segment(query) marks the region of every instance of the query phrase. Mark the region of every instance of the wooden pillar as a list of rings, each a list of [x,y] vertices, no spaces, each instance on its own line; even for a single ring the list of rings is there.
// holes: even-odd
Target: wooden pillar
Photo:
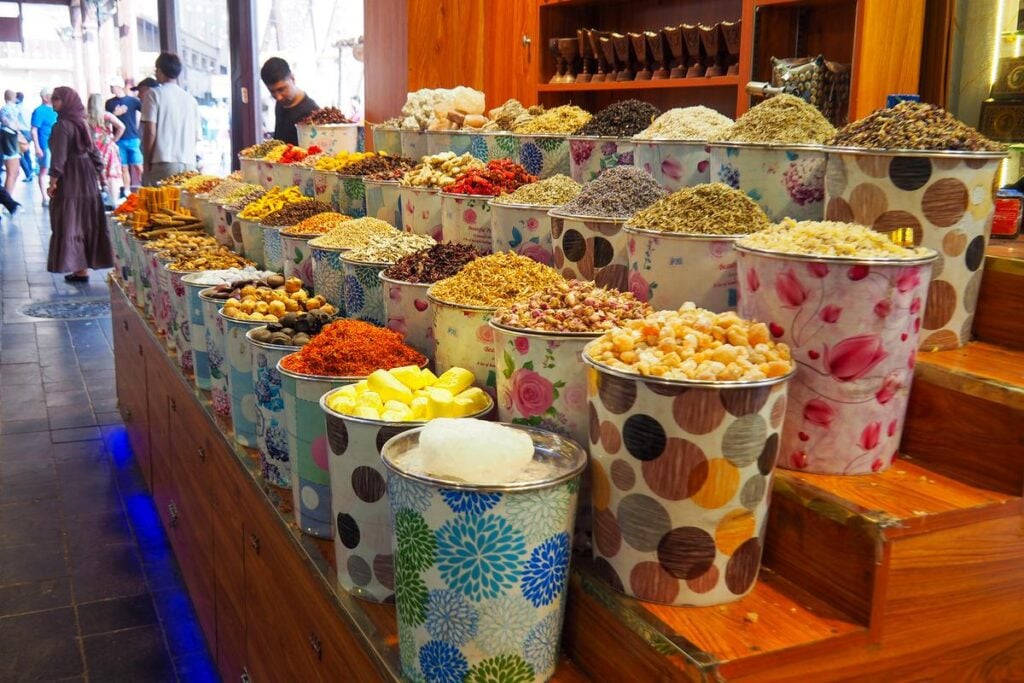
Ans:
[[[179,41],[177,25],[177,0],[157,0],[157,10],[161,51],[179,54]]]
[[[364,28],[365,44],[364,57],[365,117],[367,122],[378,123],[390,117],[397,116],[405,100],[409,80],[407,0],[364,0]]]
[[[255,0],[227,0],[228,14],[229,48],[231,58],[230,71],[232,80],[231,109],[231,163],[233,169],[238,167],[237,154],[243,148],[253,144],[263,136],[260,126],[259,98],[257,77],[255,15]]]
[[[116,17],[117,33],[122,69],[126,78],[136,83],[141,77],[135,63],[135,56],[138,47],[137,16],[135,12],[135,0],[120,0],[117,6]]]

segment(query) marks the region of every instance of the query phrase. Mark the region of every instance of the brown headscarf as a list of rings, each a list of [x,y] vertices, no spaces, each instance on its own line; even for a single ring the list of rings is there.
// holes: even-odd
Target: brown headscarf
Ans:
[[[79,96],[75,90],[66,86],[61,86],[53,89],[52,98],[61,100],[62,105],[58,115],[58,121],[64,121],[71,125],[75,133],[74,139],[76,147],[81,150],[88,150],[91,144],[91,137],[86,120],[86,113],[85,108]]]

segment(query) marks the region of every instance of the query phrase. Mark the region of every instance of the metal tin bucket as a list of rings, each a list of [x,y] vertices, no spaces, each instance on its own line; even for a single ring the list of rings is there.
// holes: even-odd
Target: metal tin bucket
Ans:
[[[381,272],[393,264],[387,263],[369,263],[350,260],[342,253],[340,257],[344,295],[344,308],[346,317],[367,322],[383,327],[386,321],[384,305],[384,290],[379,276]]]
[[[888,468],[897,451],[912,383],[922,319],[925,314],[934,254],[925,258],[903,261],[826,258],[758,251],[737,245],[740,315],[766,322],[775,338],[789,345],[797,366],[797,379],[790,389],[790,403],[786,414],[779,465],[788,468],[828,474],[867,474]]]
[[[131,234],[128,239],[127,245],[132,265],[132,273],[134,289],[134,299],[136,306],[145,311],[147,307],[148,294],[147,290],[148,278],[146,263],[146,254],[143,248],[143,242]]]
[[[571,173],[569,158],[569,144],[566,134],[538,134],[536,135],[517,135],[519,152],[518,161],[531,174],[541,179],[546,179],[558,174],[567,175]]]
[[[508,159],[518,161],[520,157],[520,142],[521,136],[508,132],[497,132],[488,134],[483,138],[486,145],[487,160]]]
[[[660,140],[634,139],[634,165],[650,174],[667,191],[674,192],[680,189],[710,182],[710,149],[705,141]]]
[[[261,159],[258,164],[259,176],[258,182],[264,189],[268,190],[275,186],[273,171],[276,162],[267,161]]]
[[[366,196],[366,207],[367,215],[385,221],[399,229],[403,230],[403,222],[401,198],[398,181],[379,181],[364,179],[364,185]]]
[[[283,275],[287,278],[296,277],[300,279],[306,289],[312,290],[314,286],[313,275],[313,263],[308,242],[318,235],[292,236],[281,234]]]
[[[921,350],[958,348],[970,341],[974,315],[981,286],[984,258],[994,211],[993,188],[1004,152],[879,151],[829,148],[825,183],[826,219],[861,223],[882,232],[903,228],[912,228],[915,245],[927,247],[938,253],[928,297],[928,305],[922,320]]]
[[[202,301],[199,296],[200,291],[207,289],[210,285],[190,283],[189,278],[200,273],[191,273],[183,276],[182,281],[184,285],[187,315],[189,321],[192,352],[194,379],[195,384],[198,389],[210,391],[211,387],[210,368]]]
[[[174,352],[176,348],[174,336],[175,310],[173,305],[170,279],[170,275],[166,267],[172,260],[152,253],[151,263],[155,284],[153,291],[153,317],[156,328],[163,337],[169,351]]]
[[[491,209],[491,252],[511,251],[549,266],[553,264],[553,255],[550,210],[556,208],[531,205],[499,203],[492,200],[489,205]]]
[[[240,155],[239,160],[243,182],[254,184],[259,184],[260,178],[259,159],[242,157]]]
[[[574,216],[550,210],[554,268],[568,279],[594,280],[599,286],[614,288],[625,292],[628,285],[627,235],[621,231],[626,219],[600,217]]]
[[[584,351],[583,358],[588,367],[594,558],[604,578],[616,589],[641,600],[674,605],[716,605],[739,600],[754,587],[761,559],[771,483],[786,407],[787,376],[758,382],[670,382],[619,372],[594,364]]]
[[[165,268],[167,272],[173,312],[171,323],[171,328],[180,367],[187,373],[193,371],[194,363],[191,338],[190,322],[184,282],[182,282],[183,276],[191,272],[171,269],[169,263]]]
[[[434,188],[428,188],[400,186],[398,191],[402,213],[402,229],[409,233],[432,236],[438,242],[442,241],[442,218],[440,189]]]
[[[214,288],[206,288],[198,294],[202,305],[203,321],[210,373],[210,386],[212,405],[216,414],[226,417],[231,415],[231,399],[229,387],[230,368],[225,346],[225,325],[219,313],[225,302],[221,299],[214,299],[207,296]]]
[[[493,197],[489,195],[471,195],[447,193],[442,191],[440,195],[441,207],[441,233],[447,241],[458,244],[469,244],[485,255],[491,253],[492,246],[491,227],[491,208],[490,201]]]
[[[623,138],[591,136],[568,136],[570,175],[576,182],[583,184],[592,181],[609,168],[617,166],[634,166],[634,141],[630,138]]]
[[[394,529],[396,595],[399,647],[403,674],[411,680],[471,679],[473,671],[491,672],[483,660],[502,653],[510,670],[530,673],[515,680],[544,681],[552,677],[557,663],[569,567],[571,538],[580,478],[587,456],[577,444],[547,432],[514,426],[531,434],[535,445],[535,460],[551,464],[550,476],[528,484],[499,487],[486,487],[429,478],[402,470],[401,455],[418,444],[420,429],[408,430],[383,444],[382,459],[389,472],[387,484]]]
[[[243,245],[242,252],[243,256],[255,262],[257,267],[261,269],[265,269],[264,240],[264,226],[256,222],[243,219],[235,219],[238,223]]]
[[[253,378],[252,348],[246,337],[247,331],[265,325],[265,321],[253,321],[237,319],[225,315],[223,309],[218,313],[223,320],[224,336],[224,344],[229,375],[228,387],[230,398],[235,441],[243,446],[255,448],[257,444],[257,434],[256,425],[258,418]]]
[[[401,156],[412,159],[417,161],[428,154],[427,147],[427,140],[425,132],[417,130],[410,130],[402,129],[400,132]]]
[[[278,162],[270,163],[270,173],[273,185],[283,188],[286,188],[297,185],[296,180],[296,164],[287,164]]]
[[[457,305],[440,300],[433,296],[428,288],[427,297],[433,311],[433,326],[435,345],[434,359],[436,372],[440,374],[453,367],[462,367],[473,373],[476,383],[495,400],[497,385],[494,330],[488,323],[496,308],[491,308]]]
[[[401,142],[400,129],[394,128],[387,128],[379,125],[371,127],[373,149],[378,153],[385,153],[394,156],[400,156],[402,151]]]
[[[324,153],[332,156],[340,152],[345,151],[353,153],[359,151],[359,125],[354,123],[345,123],[341,124],[319,124],[315,125],[301,124],[296,125],[300,146],[306,148],[312,145],[316,145],[322,149]]]
[[[337,209],[341,202],[341,180],[337,173],[333,171],[319,170],[313,170],[313,180],[314,186],[313,197],[317,200],[325,203]]]
[[[295,346],[269,344],[254,340],[251,335],[255,328],[251,328],[245,333],[252,355],[252,380],[256,409],[256,447],[260,454],[260,470],[265,481],[273,487],[291,489],[291,465],[287,433],[284,416],[284,401],[282,393],[282,379],[278,369],[278,361],[296,350]]]
[[[314,167],[299,163],[295,165],[295,173],[294,178],[297,182],[296,183],[303,195],[308,198],[314,198],[315,193],[314,188],[314,181],[313,177]]]
[[[231,248],[234,246],[234,241],[231,236],[231,226],[235,219],[234,212],[230,211],[223,205],[216,204],[216,216],[213,235],[219,244]]]
[[[826,158],[825,148],[818,145],[783,145],[729,142],[710,142],[710,179],[714,182],[722,182],[743,192],[760,205],[772,222],[788,217],[798,220],[821,220],[824,214],[824,193]]]
[[[434,155],[449,151],[459,155],[470,152],[471,138],[469,133],[461,131],[425,131],[427,151],[427,155]]]
[[[383,300],[387,328],[403,335],[405,343],[418,351],[428,358],[433,358],[435,351],[432,307],[427,294],[430,284],[409,283],[388,278],[381,271],[380,276],[382,286],[385,290]]]
[[[346,317],[343,266],[342,268],[341,256],[348,249],[339,249],[309,246],[313,264],[313,274],[314,290],[318,295],[322,295],[326,302],[338,309],[339,316]]]
[[[495,133],[483,131],[470,132],[470,147],[469,151],[472,156],[486,163],[491,159],[490,154],[488,150],[489,140]]]
[[[263,251],[262,260],[264,269],[279,272],[283,272],[283,261],[281,227],[275,226],[262,226],[262,239]]]
[[[204,226],[204,231],[211,236],[215,236],[218,217],[218,205],[210,201],[207,194],[203,194],[196,197],[196,208],[195,213]]]
[[[338,195],[338,203],[335,207],[337,211],[352,218],[360,218],[367,216],[366,194],[363,176],[339,174],[340,188]]]
[[[737,304],[736,256],[732,248],[738,236],[675,233],[635,228],[627,224],[622,229],[626,235],[629,266],[628,288],[639,300],[648,302],[656,310],[677,309],[687,301],[692,301],[699,307],[718,312],[734,309]]]

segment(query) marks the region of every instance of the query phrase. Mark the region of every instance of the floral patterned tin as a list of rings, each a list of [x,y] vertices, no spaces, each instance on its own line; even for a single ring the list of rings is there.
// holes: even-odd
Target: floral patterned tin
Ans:
[[[578,445],[559,436],[525,427],[511,426],[530,434],[535,444],[535,461],[550,466],[544,477],[526,483],[502,486],[479,486],[431,478],[402,469],[402,455],[417,446],[420,429],[409,430],[389,439],[382,448],[382,459],[388,470],[387,487],[392,519],[399,650],[403,674],[411,681],[437,681],[490,680],[540,682],[550,679],[556,667],[565,608],[575,510],[581,472],[587,457]]]
[[[263,234],[262,238],[263,250],[262,260],[263,262],[262,268],[277,272],[283,272],[283,265],[282,238],[281,233],[282,227],[276,226],[262,226]]]
[[[132,263],[132,273],[134,289],[134,297],[135,305],[146,312],[149,306],[148,285],[149,280],[147,264],[148,254],[143,248],[143,241],[136,238],[133,234],[129,234],[127,245],[130,259]]]
[[[550,210],[557,208],[532,205],[499,203],[491,201],[489,205],[492,213],[491,222],[491,251],[495,253],[505,251],[512,251],[549,266],[553,263]]]
[[[628,288],[639,300],[648,302],[656,310],[676,309],[687,301],[692,301],[699,307],[718,312],[735,309],[737,302],[736,256],[733,249],[737,236],[676,233],[641,229],[626,224],[622,230],[626,234],[629,265]]]
[[[432,236],[438,242],[442,241],[442,215],[440,190],[436,188],[427,188],[400,186],[398,192],[402,214],[402,229],[409,233]]]
[[[471,137],[469,133],[461,131],[425,131],[427,151],[427,155],[434,155],[449,151],[459,155],[470,152],[471,143]]]
[[[300,147],[307,148],[315,144],[328,155],[334,155],[342,151],[353,152],[358,151],[361,125],[354,123],[345,123],[341,124],[296,124]]]
[[[886,233],[905,228],[912,232],[915,245],[928,247],[938,253],[928,296],[928,304],[922,321],[921,348],[926,350],[958,348],[970,341],[974,316],[981,285],[984,257],[994,213],[993,188],[1004,152],[959,152],[881,151],[829,148],[825,186],[825,219],[860,223]]]
[[[486,143],[489,160],[504,159],[510,159],[518,162],[520,155],[520,146],[521,136],[512,133],[504,132],[496,132],[487,135],[484,139]]]
[[[337,195],[338,204],[334,204],[337,211],[353,218],[359,218],[367,216],[366,195],[363,176],[339,174],[339,191]]]
[[[667,191],[674,192],[680,189],[710,182],[710,149],[705,141],[660,140],[634,139],[634,165],[646,171]]]
[[[326,302],[336,307],[340,316],[345,317],[345,298],[341,257],[347,249],[339,249],[309,246],[313,264],[313,273],[314,291],[325,298]]]
[[[286,489],[291,487],[291,463],[289,453],[288,438],[284,417],[284,400],[282,394],[282,379],[277,367],[278,362],[285,356],[296,351],[294,346],[263,343],[252,338],[252,333],[256,328],[251,328],[245,333],[252,355],[252,383],[256,409],[256,447],[260,454],[260,467],[263,478],[270,485]]]
[[[231,235],[231,226],[235,219],[234,212],[229,211],[223,204],[216,204],[216,216],[213,235],[219,244],[230,248],[234,246],[234,241]]]
[[[395,280],[385,277],[383,270],[379,275],[385,293],[383,298],[386,322],[388,328],[403,335],[405,343],[418,351],[428,358],[433,358],[435,350],[432,307],[427,294],[430,284],[412,283]]]
[[[243,244],[242,255],[246,258],[255,262],[257,268],[263,269],[265,265],[264,242],[264,226],[256,222],[243,219],[235,219],[239,226]]]
[[[171,327],[180,366],[186,373],[193,372],[193,354],[191,340],[190,320],[186,297],[185,286],[182,280],[183,276],[191,272],[172,269],[169,264],[165,267],[168,273],[173,313]]]
[[[202,306],[203,322],[209,365],[211,398],[214,410],[218,415],[226,417],[231,415],[231,399],[229,389],[229,381],[230,369],[224,341],[225,323],[219,313],[224,304],[224,300],[209,297],[214,288],[208,288],[198,293]]]
[[[364,321],[383,327],[386,321],[384,306],[384,289],[378,275],[392,264],[388,263],[370,263],[349,260],[342,253],[340,257],[343,283],[345,317]]]
[[[190,280],[199,274],[191,273],[183,276],[182,281],[185,288],[185,297],[190,330],[190,338],[192,349],[193,368],[195,385],[198,389],[210,391],[211,387],[210,369],[202,302],[199,293],[210,286],[203,284],[193,284]]]
[[[776,222],[788,217],[798,220],[821,220],[824,214],[824,195],[826,159],[825,147],[815,145],[783,145],[731,142],[710,142],[710,181],[726,184],[745,193],[761,206],[771,221]]]
[[[218,205],[210,201],[207,194],[196,195],[194,213],[198,219],[202,222],[206,234],[214,237],[217,223]]]
[[[258,182],[264,189],[268,190],[275,186],[273,168],[276,162],[272,162],[261,159],[258,164],[259,174],[259,178]]]
[[[248,330],[265,325],[263,321],[242,320],[226,316],[222,308],[219,314],[223,322],[224,334],[224,345],[229,375],[228,387],[231,405],[235,441],[243,446],[255,448],[257,444],[256,424],[258,419],[253,381],[253,366],[252,349],[246,337]]]
[[[535,175],[540,179],[546,179],[558,174],[569,175],[571,171],[569,160],[569,143],[566,135],[550,134],[538,134],[536,135],[517,135],[518,141],[518,161],[530,174]]]
[[[427,137],[425,132],[417,130],[411,130],[403,129],[400,131],[401,151],[401,156],[412,159],[417,161],[428,154],[427,147]]]
[[[554,268],[568,279],[594,280],[598,285],[626,291],[628,284],[627,235],[621,230],[626,219],[601,217],[575,216],[561,213],[556,209],[550,212]]]
[[[468,306],[453,304],[435,298],[428,289],[427,296],[433,310],[433,329],[435,344],[434,360],[436,373],[440,374],[453,367],[461,367],[473,373],[477,384],[487,392],[492,398],[496,398],[497,376],[495,358],[495,337],[493,329],[488,323],[496,308]]]
[[[489,144],[494,135],[492,132],[480,131],[475,131],[470,133],[470,147],[469,151],[471,155],[485,163],[491,159],[489,151]]]
[[[755,250],[737,245],[740,315],[766,322],[774,338],[789,345],[797,366],[797,376],[790,389],[790,401],[785,417],[779,466],[826,474],[866,474],[887,469],[896,455],[904,423],[935,254],[915,260],[863,260],[809,257]]]
[[[283,273],[286,278],[297,277],[302,281],[304,287],[310,290],[314,289],[313,270],[313,263],[309,245],[309,241],[316,235],[292,236],[281,234],[282,256]]]
[[[400,129],[396,128],[389,128],[379,125],[371,126],[373,148],[376,153],[385,153],[394,156],[401,156],[402,151]]]
[[[297,171],[298,165],[275,162],[271,164],[270,174],[274,185],[282,188],[286,188],[298,185]]]
[[[621,138],[590,136],[568,136],[569,150],[570,174],[573,179],[582,184],[592,181],[609,168],[617,166],[634,166],[634,141],[630,138]]]
[[[335,171],[318,170],[314,170],[312,175],[313,179],[313,197],[317,200],[330,205],[336,210],[341,203],[342,185],[339,175]]]
[[[175,309],[173,305],[170,274],[165,267],[172,261],[159,254],[153,254],[151,265],[155,286],[153,290],[154,299],[153,304],[153,317],[156,328],[163,337],[169,351],[174,352],[176,348],[174,335],[175,321]]]
[[[309,198],[313,198],[315,194],[315,182],[313,176],[314,168],[302,164],[293,164],[293,184],[298,187],[303,195]]]
[[[389,223],[398,229],[403,231],[403,222],[401,198],[398,181],[383,181],[364,179],[363,183],[366,194],[366,210],[368,216],[377,218]]]
[[[772,479],[786,413],[788,376],[755,382],[664,381],[616,371],[593,362],[584,351],[583,358],[588,365],[589,437],[591,459],[594,554],[597,571],[613,588],[639,599],[663,604],[708,606],[735,601],[753,590],[761,560]]]
[[[483,255],[491,253],[492,246],[491,231],[491,195],[450,194],[442,191],[440,195],[441,207],[441,233],[447,241],[458,244],[467,244],[473,246]]]
[[[260,180],[260,176],[259,159],[249,158],[239,156],[240,167],[243,181],[252,184],[259,184]]]

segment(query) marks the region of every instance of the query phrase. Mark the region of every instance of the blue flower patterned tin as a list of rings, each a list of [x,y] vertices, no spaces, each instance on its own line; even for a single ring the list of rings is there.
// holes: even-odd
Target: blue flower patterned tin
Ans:
[[[261,473],[268,484],[280,488],[291,488],[291,463],[289,452],[287,431],[285,425],[282,380],[277,365],[281,358],[295,351],[295,346],[270,344],[257,341],[252,338],[252,333],[256,328],[252,328],[245,335],[252,352],[252,379],[256,408],[256,446],[259,451]]]

